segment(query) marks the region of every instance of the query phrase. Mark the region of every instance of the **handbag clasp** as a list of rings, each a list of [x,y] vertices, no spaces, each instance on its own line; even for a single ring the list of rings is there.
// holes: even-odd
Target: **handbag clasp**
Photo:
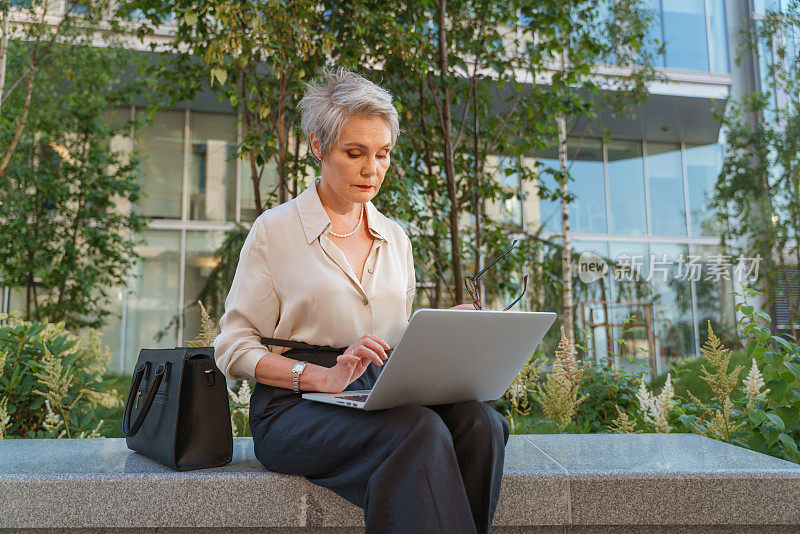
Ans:
[[[215,378],[214,369],[207,369],[203,372],[206,374],[207,382],[208,386],[213,386],[215,383]]]

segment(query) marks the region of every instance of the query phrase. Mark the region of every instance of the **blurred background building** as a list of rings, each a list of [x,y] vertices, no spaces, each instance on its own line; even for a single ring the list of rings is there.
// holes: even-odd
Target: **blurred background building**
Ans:
[[[638,257],[647,284],[656,296],[651,310],[657,371],[681,355],[693,354],[706,337],[706,322],[731,323],[734,315],[731,279],[695,280],[677,273],[679,257],[699,256],[705,265],[721,254],[719,231],[709,199],[721,166],[725,139],[711,111],[727,97],[757,90],[770,57],[769,49],[734,64],[742,26],[760,17],[767,7],[780,8],[787,0],[650,0],[657,16],[652,31],[667,46],[657,65],[667,80],[653,84],[650,99],[633,120],[606,121],[613,135],[608,140],[586,137],[571,142],[572,175],[571,192],[576,198],[571,207],[573,256],[589,250],[604,258]],[[207,94],[173,110],[157,114],[153,124],[116,139],[120,147],[136,148],[143,157],[143,192],[140,211],[153,218],[128,287],[115,291],[114,317],[104,329],[105,342],[114,350],[111,372],[131,372],[140,348],[179,346],[199,332],[199,314],[180,313],[194,301],[215,261],[214,252],[221,244],[225,231],[255,219],[248,166],[228,159],[242,135],[235,115],[225,114],[215,98]],[[525,199],[514,198],[498,208],[508,224],[523,232],[542,231],[546,236],[560,233],[560,205],[538,199],[534,185],[528,184]],[[593,299],[613,302],[631,298],[626,283],[610,273],[592,286]],[[622,321],[632,307],[606,308],[597,303],[593,311],[595,321]],[[609,346],[608,331],[601,326],[593,332],[597,350],[605,350]],[[504,188],[520,189],[519,176],[500,174]],[[556,151],[536,155],[545,165],[558,167]],[[134,106],[114,111],[120,119],[133,117],[139,110]],[[20,295],[7,291],[4,308],[14,308]],[[500,167],[505,156],[498,154]]]

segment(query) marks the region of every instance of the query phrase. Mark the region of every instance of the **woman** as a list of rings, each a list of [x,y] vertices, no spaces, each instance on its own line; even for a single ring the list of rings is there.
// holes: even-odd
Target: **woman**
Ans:
[[[399,132],[398,117],[388,92],[358,75],[341,69],[325,72],[321,82],[310,83],[300,105],[303,129],[322,175],[298,197],[258,216],[246,238],[220,323],[221,331],[214,343],[217,365],[228,378],[257,380],[250,404],[250,421],[256,457],[268,470],[302,475],[364,509],[367,533],[488,532],[498,500],[509,428],[504,418],[485,404],[475,401],[427,407],[414,405],[376,411],[365,411],[301,399],[301,391],[337,392],[371,388],[387,356],[386,352],[399,338],[410,317],[415,288],[415,278],[411,243],[401,227],[377,211],[372,202],[383,182]],[[316,345],[315,350],[281,347],[279,339]],[[473,305],[458,305],[458,309],[472,309]]]

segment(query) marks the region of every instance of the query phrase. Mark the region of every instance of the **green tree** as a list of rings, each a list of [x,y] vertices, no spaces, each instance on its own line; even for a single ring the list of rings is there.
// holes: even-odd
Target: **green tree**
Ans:
[[[139,196],[135,158],[111,147],[113,135],[125,127],[124,121],[111,121],[110,107],[129,101],[119,84],[119,75],[130,59],[126,51],[111,47],[74,46],[55,43],[50,46],[54,60],[36,67],[36,92],[12,94],[3,104],[2,145],[13,137],[14,151],[7,153],[8,165],[0,176],[0,273],[6,286],[23,290],[25,297],[24,319],[55,322],[64,320],[68,328],[100,327],[108,313],[108,288],[125,284],[128,271],[135,259],[136,234],[145,229],[145,221],[137,212],[125,207],[136,202]],[[8,69],[13,78],[30,67],[34,46],[15,40],[8,44]],[[25,129],[10,127],[13,116],[25,118]]]
[[[448,289],[450,302],[464,302],[463,258],[472,257],[476,272],[482,265],[482,258],[492,256],[508,246],[508,234],[521,229],[508,226],[484,208],[519,193],[509,193],[500,186],[498,174],[519,174],[521,181],[538,180],[539,196],[562,200],[562,271],[558,285],[563,294],[568,337],[573,340],[571,270],[569,238],[567,136],[584,135],[590,126],[596,135],[603,133],[602,122],[605,117],[630,115],[647,97],[647,84],[657,78],[653,65],[653,45],[646,40],[649,15],[641,0],[520,1],[501,4],[476,0],[444,0],[418,3],[393,2],[367,22],[380,24],[382,31],[359,34],[360,26],[336,21],[333,26],[337,44],[359,42],[363,54],[342,54],[364,68],[372,64],[371,77],[382,81],[395,95],[406,129],[398,146],[387,196],[380,199],[391,211],[401,214],[419,234],[415,244],[437,290],[433,300],[436,306],[443,300],[438,288]],[[562,165],[558,172],[523,166],[523,158],[554,144],[560,146]],[[509,274],[522,271],[541,244],[534,239],[529,250],[522,248],[495,272],[494,280],[518,280]],[[374,8],[369,2],[338,10],[340,21],[365,20],[358,13]],[[558,186],[550,189],[539,177],[549,172]],[[514,284],[494,283],[492,289],[501,295]],[[506,156],[504,168],[498,169],[491,158]]]
[[[176,39],[163,50],[178,57],[177,68],[158,82],[157,90],[184,99],[210,80],[213,89],[241,113],[245,136],[238,155],[248,160],[256,192],[263,179],[257,171],[269,161],[278,171],[277,189],[285,190],[287,182],[304,178],[309,160],[296,125],[294,110],[303,79],[324,64],[334,63],[359,71],[393,92],[404,132],[395,148],[389,177],[377,202],[386,213],[408,224],[417,255],[419,280],[433,286],[432,305],[464,301],[464,261],[471,259],[476,271],[486,257],[493,256],[509,246],[509,234],[521,229],[502,221],[490,208],[520,193],[500,186],[497,173],[518,173],[523,181],[534,181],[539,173],[523,164],[523,158],[558,142],[557,117],[598,119],[598,111],[643,95],[645,82],[654,76],[643,47],[647,19],[638,1],[626,0],[601,13],[605,1],[539,2],[496,3],[483,0],[446,0],[419,2],[332,1],[311,4],[303,0],[275,4],[243,2],[232,7],[218,3],[157,2],[140,0],[126,5],[142,10],[151,22],[141,27],[142,38],[170,11],[177,15]],[[530,267],[530,258],[543,258],[552,245],[536,238],[519,247],[486,278],[486,301],[519,291],[520,274]],[[562,288],[564,278],[532,262],[536,276]],[[595,77],[597,64],[614,64],[613,80]],[[236,262],[234,242],[225,244],[227,261]],[[258,213],[273,200],[282,201],[287,197],[277,194],[257,207]],[[540,195],[560,198],[540,182]],[[231,282],[217,278],[223,296]],[[266,11],[276,13],[273,21],[256,15]],[[496,156],[507,156],[502,169],[495,162]],[[553,66],[560,56],[565,60],[560,70]],[[217,274],[232,273],[230,268],[220,267]],[[294,14],[289,24],[283,15]],[[202,299],[211,303],[207,290]]]
[[[184,0],[134,0],[121,3],[118,9],[123,15],[137,9],[140,13],[138,36],[144,43],[158,26],[172,16],[176,29],[170,41],[152,46],[158,57],[142,70],[158,98],[149,105],[149,111],[172,107],[178,102],[191,99],[203,89],[209,89],[241,116],[242,140],[234,156],[244,159],[244,180],[250,179],[255,204],[247,209],[256,217],[265,210],[298,194],[305,185],[306,178],[313,175],[312,162],[299,129],[296,107],[302,94],[302,83],[323,64],[332,46],[332,40],[323,22],[323,15],[318,3],[310,0],[229,2],[221,0],[192,1]],[[211,314],[222,314],[224,298],[230,286],[246,231],[240,227],[228,233],[224,244],[215,252],[220,261],[197,298],[209,304]]]
[[[241,114],[243,133],[237,155],[245,159],[254,193],[255,213],[259,214],[276,200],[281,204],[297,193],[309,171],[310,158],[302,146],[302,134],[293,126],[297,123],[296,105],[299,100],[303,81],[322,64],[331,47],[331,40],[324,27],[318,3],[310,0],[231,2],[216,0],[199,2],[184,0],[134,0],[120,4],[119,11],[126,13],[136,9],[144,15],[137,32],[142,42],[170,15],[174,16],[175,31],[170,42],[150,45],[158,52],[158,59],[145,70],[163,101],[153,102],[150,108],[169,107],[180,101],[193,98],[200,90],[209,88],[230,105],[231,112]],[[264,192],[265,181],[273,168],[277,176],[274,191]]]
[[[798,338],[797,324],[800,320],[800,296],[789,291],[782,295],[780,287],[790,288],[797,283],[800,271],[788,269],[788,265],[800,266],[800,136],[800,99],[800,62],[796,52],[791,45],[800,24],[800,8],[795,2],[787,12],[770,12],[745,33],[737,63],[741,64],[744,55],[755,52],[767,67],[759,91],[743,95],[739,100],[729,99],[725,112],[717,115],[726,133],[727,145],[723,166],[717,181],[714,200],[720,218],[725,222],[723,240],[745,256],[762,258],[764,266],[759,284],[768,304],[781,295],[789,305],[792,337]]]
[[[0,0],[0,110],[0,177],[4,174],[11,162],[12,155],[20,142],[27,126],[35,94],[38,90],[39,74],[57,65],[60,60],[61,45],[91,45],[97,38],[111,43],[120,32],[119,19],[109,15],[110,2],[106,0],[79,0],[61,3],[43,0],[34,0],[29,3]],[[15,52],[16,44],[25,43],[26,53],[22,54]],[[10,101],[17,98],[16,103]]]
[[[568,139],[577,135],[582,138],[590,129],[596,134],[608,134],[602,122],[609,117],[634,115],[636,106],[648,100],[647,85],[659,77],[653,66],[653,55],[661,50],[647,39],[648,29],[651,19],[647,3],[637,0],[609,2],[605,0],[575,0],[568,2],[527,1],[522,3],[521,15],[528,22],[526,30],[537,38],[528,41],[529,70],[534,80],[550,79],[545,90],[549,97],[549,117],[556,118],[559,170],[545,169],[542,174],[551,174],[558,187],[557,195],[561,204],[562,311],[568,340],[574,344],[574,303],[572,281],[572,256],[570,238],[569,204],[572,198],[569,192],[569,160],[574,158],[580,149],[580,142],[575,148],[576,152],[570,159]]]

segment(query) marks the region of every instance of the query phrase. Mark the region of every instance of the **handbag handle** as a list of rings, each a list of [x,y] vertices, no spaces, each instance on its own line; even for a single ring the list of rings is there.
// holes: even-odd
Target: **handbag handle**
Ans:
[[[165,374],[171,365],[170,361],[159,365],[154,376],[154,380],[149,389],[142,409],[133,424],[134,425],[130,425],[130,417],[132,410],[134,392],[138,390],[143,375],[146,368],[149,372],[150,362],[148,361],[143,364],[137,369],[132,381],[132,386],[127,399],[123,416],[122,426],[123,434],[127,437],[132,437],[138,432],[151,406],[161,382]]]

